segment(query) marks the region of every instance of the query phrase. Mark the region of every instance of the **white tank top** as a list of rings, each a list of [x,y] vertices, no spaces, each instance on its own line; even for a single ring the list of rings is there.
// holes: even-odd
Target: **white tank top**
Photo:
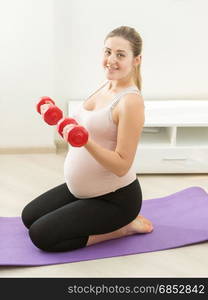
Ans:
[[[71,193],[78,198],[87,198],[94,197],[112,192],[133,182],[136,178],[136,173],[133,164],[127,173],[123,176],[119,177],[99,163],[84,147],[70,147],[64,162],[64,177],[67,185]],[[79,105],[77,109],[70,117],[75,118],[76,121],[87,129],[92,139],[101,146],[112,151],[115,150],[117,142],[117,125],[113,122],[112,115],[112,110],[119,101],[125,94],[132,93],[140,94],[139,89],[134,86],[128,87],[119,93],[115,94],[110,104],[98,110],[86,110],[83,105],[84,102],[108,83],[107,80],[99,89],[94,92],[85,100]]]

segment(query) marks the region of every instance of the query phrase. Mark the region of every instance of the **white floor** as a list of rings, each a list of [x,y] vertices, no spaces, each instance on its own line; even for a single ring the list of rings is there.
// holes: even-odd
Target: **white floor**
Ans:
[[[168,250],[117,257],[47,266],[31,267],[0,267],[0,277],[105,277],[208,277],[208,261],[207,257],[208,249],[208,243],[206,242],[189,246]],[[64,182],[63,177],[63,164],[66,152],[56,154],[52,153],[44,154],[38,154],[0,155],[0,182],[1,188],[0,215],[12,217],[20,215],[22,210],[25,205],[38,195],[55,186]],[[140,175],[138,176],[142,189],[144,200],[158,197],[162,197],[188,187],[193,186],[199,186],[203,188],[208,192],[208,174],[160,174],[158,175]],[[192,221],[197,222],[197,220]]]

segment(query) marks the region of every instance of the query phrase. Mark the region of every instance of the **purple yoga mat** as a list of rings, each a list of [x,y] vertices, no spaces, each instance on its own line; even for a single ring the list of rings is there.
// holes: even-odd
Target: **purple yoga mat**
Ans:
[[[30,266],[47,265],[90,260],[111,257],[127,255],[163,250],[200,242],[207,241],[208,237],[208,193],[202,188],[197,186],[193,186],[164,197],[156,198],[143,201],[142,208],[140,214],[150,219],[154,225],[154,231],[147,234],[137,234],[130,236],[106,241],[83,248],[65,252],[44,252],[33,245],[28,235],[28,231],[22,223],[20,217],[0,217],[0,265],[9,266]]]

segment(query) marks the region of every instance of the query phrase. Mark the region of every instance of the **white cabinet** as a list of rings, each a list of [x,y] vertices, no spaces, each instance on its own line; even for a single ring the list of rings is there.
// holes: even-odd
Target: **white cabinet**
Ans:
[[[145,123],[140,141],[137,150],[134,163],[137,173],[208,173],[208,101],[204,100],[154,100],[150,101],[145,101]]]
[[[138,146],[134,162],[135,169],[138,174],[159,173],[208,173],[208,100],[145,100],[145,122],[140,140]],[[69,103],[69,115],[81,102],[80,100],[71,100]]]

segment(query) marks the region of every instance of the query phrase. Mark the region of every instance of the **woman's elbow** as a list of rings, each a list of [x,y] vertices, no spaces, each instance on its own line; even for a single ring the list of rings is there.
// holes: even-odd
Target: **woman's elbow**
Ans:
[[[119,177],[122,177],[127,173],[125,172],[120,172],[119,174],[115,174]]]
[[[130,162],[130,161],[123,158],[122,159],[119,163],[119,167],[118,165],[117,169],[114,173],[119,177],[123,177],[129,170],[131,166],[132,162]],[[119,153],[119,155],[121,159],[121,155]]]
[[[130,168],[124,168],[126,169],[122,169],[117,172],[116,171],[116,175],[119,177],[122,177],[126,175],[129,169]]]

